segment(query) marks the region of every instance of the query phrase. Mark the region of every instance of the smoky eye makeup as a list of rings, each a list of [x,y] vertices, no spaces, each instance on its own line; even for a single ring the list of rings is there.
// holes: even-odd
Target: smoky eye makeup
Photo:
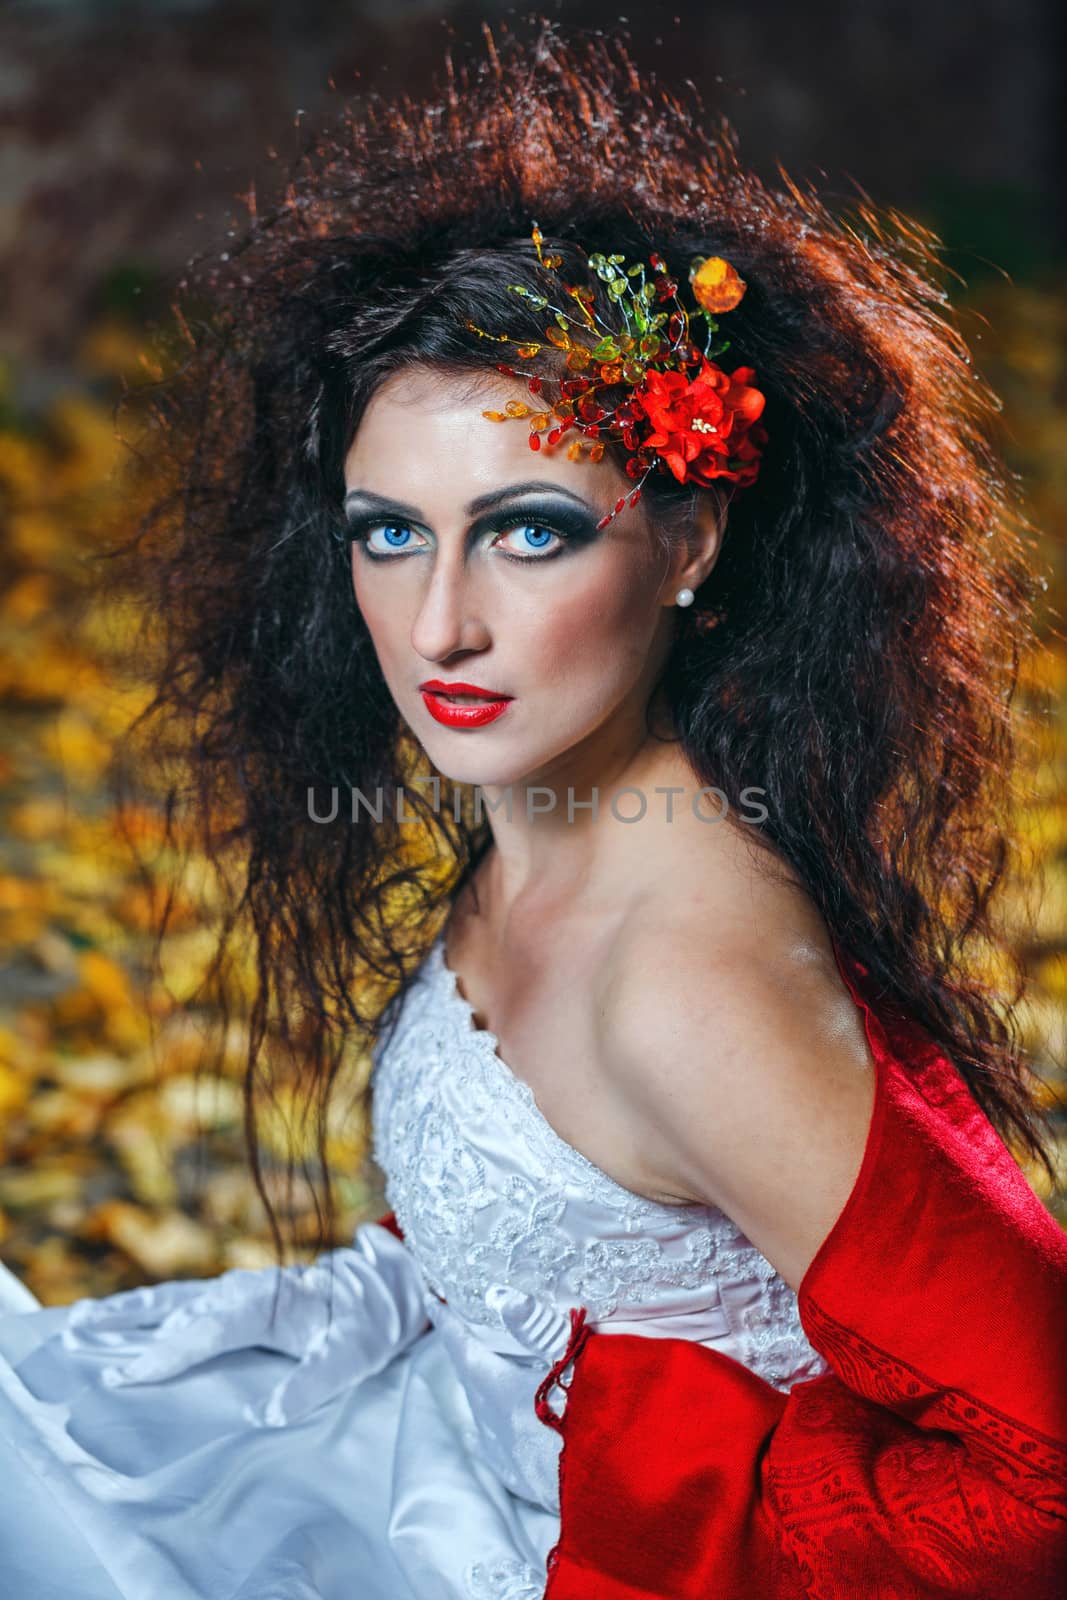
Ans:
[[[472,522],[468,536],[471,544],[485,537],[495,538],[527,528],[539,534],[546,532],[555,535],[555,541],[540,555],[535,548],[527,555],[498,545],[500,555],[505,559],[529,565],[557,559],[603,535],[596,525],[600,513],[569,497],[549,496],[535,499],[531,497],[500,505]],[[427,528],[404,508],[383,503],[367,504],[361,496],[353,495],[344,512],[348,538],[361,546],[362,556],[371,561],[395,561],[398,556],[423,550],[427,545],[407,535],[426,536]],[[395,556],[370,548],[368,540],[377,530],[384,530],[387,543],[392,536]]]

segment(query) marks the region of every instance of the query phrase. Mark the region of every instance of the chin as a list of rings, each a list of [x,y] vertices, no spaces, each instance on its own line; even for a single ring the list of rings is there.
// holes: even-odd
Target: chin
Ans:
[[[429,739],[422,741],[422,747],[437,773],[451,782],[486,789],[506,789],[511,785],[517,792],[522,784],[539,782],[535,774],[544,771],[546,765],[560,752],[539,750],[526,756],[498,753],[494,756],[473,748],[479,737],[477,733],[457,733],[450,739]],[[456,749],[456,745],[469,742],[471,750]]]

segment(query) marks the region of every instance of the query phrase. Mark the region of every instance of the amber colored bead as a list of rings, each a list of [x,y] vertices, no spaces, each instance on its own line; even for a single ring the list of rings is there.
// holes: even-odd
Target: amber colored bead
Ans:
[[[531,359],[537,355],[542,347],[539,344],[523,344],[518,346],[518,355],[523,359]]]
[[[695,298],[702,309],[711,314],[724,313],[733,309],[744,296],[746,285],[731,264],[719,256],[706,259],[690,272],[690,283]]]
[[[605,445],[601,442],[597,442],[592,445],[589,452],[590,460],[596,462],[601,460],[605,451]]]
[[[482,412],[482,416],[487,419],[496,422],[501,422],[508,419],[503,412],[492,410]]]
[[[578,460],[582,452],[582,447],[580,441],[574,441],[568,448],[566,454],[568,459],[572,461]]]
[[[572,347],[567,358],[567,365],[570,370],[577,371],[584,371],[589,365],[590,358],[587,351],[579,347]]]
[[[522,418],[530,414],[530,408],[523,403],[512,399],[505,404],[505,411],[508,416],[512,418]]]

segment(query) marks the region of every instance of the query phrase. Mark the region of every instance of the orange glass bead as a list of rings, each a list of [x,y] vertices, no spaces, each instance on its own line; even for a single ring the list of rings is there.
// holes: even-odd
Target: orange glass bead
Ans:
[[[530,415],[530,408],[523,403],[516,400],[506,402],[505,411],[508,417],[515,418],[521,418]]]
[[[727,312],[735,308],[743,297],[747,286],[732,265],[719,256],[703,259],[690,273],[690,284],[694,297],[703,310],[712,314]]]
[[[550,420],[549,414],[544,412],[535,414],[530,417],[529,424],[531,430],[539,432],[548,427]]]
[[[564,329],[556,327],[551,327],[546,330],[547,340],[559,349],[569,350],[573,347],[569,333]]]
[[[517,351],[520,358],[525,359],[531,359],[537,355],[542,347],[538,344],[531,343],[527,344],[521,344],[517,347]]]
[[[482,416],[487,419],[496,422],[501,422],[508,419],[503,412],[492,410],[482,412]]]
[[[588,352],[580,347],[573,347],[568,354],[567,361],[568,368],[575,371],[583,371],[589,366],[590,358]]]
[[[573,461],[578,460],[582,453],[582,447],[580,441],[574,441],[568,448],[566,453],[567,459]]]
[[[599,462],[602,458],[605,452],[605,447],[604,443],[599,441],[590,446],[589,456],[591,461],[595,462]]]

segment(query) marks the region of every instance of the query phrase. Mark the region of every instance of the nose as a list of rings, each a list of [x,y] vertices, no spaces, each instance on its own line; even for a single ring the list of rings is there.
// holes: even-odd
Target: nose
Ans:
[[[465,563],[462,551],[456,550],[448,554],[439,550],[433,559],[429,576],[412,624],[411,647],[429,661],[443,660],[459,651],[483,649],[491,639],[478,598],[479,585]]]

